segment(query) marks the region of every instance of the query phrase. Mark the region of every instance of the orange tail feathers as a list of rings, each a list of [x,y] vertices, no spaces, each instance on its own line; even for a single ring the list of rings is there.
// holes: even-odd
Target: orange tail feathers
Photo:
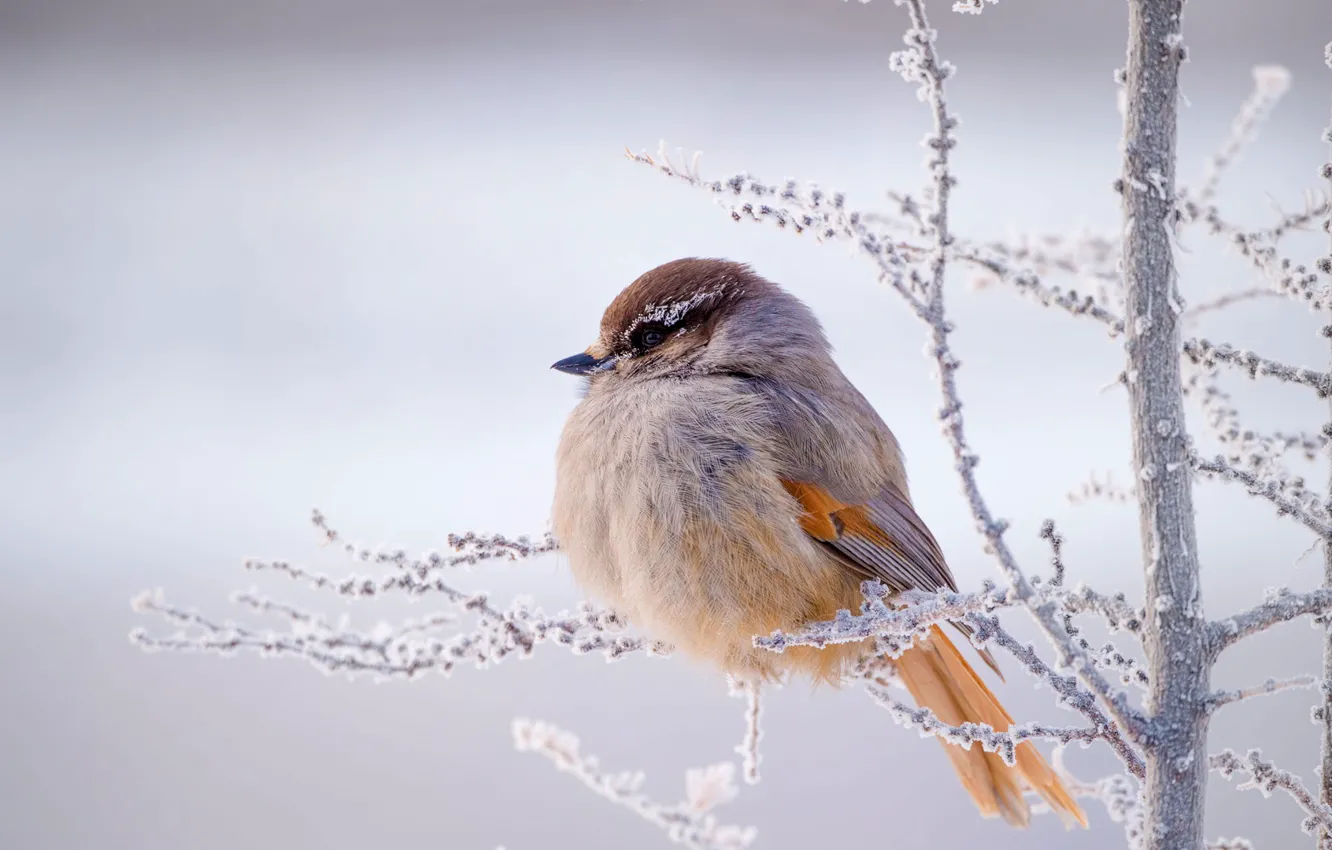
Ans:
[[[1023,742],[1015,749],[1016,765],[1007,766],[998,754],[986,752],[976,743],[969,750],[941,740],[958,776],[984,817],[1000,816],[1011,825],[1025,827],[1029,822],[1030,808],[1023,796],[1023,786],[1032,788],[1070,828],[1075,825],[1087,826],[1086,816],[1057,775],[1030,742]],[[918,706],[930,709],[944,724],[957,725],[967,722],[988,724],[997,731],[1006,731],[1012,724],[1012,718],[954,645],[938,627],[933,627],[929,638],[916,644],[897,660],[898,672]]]

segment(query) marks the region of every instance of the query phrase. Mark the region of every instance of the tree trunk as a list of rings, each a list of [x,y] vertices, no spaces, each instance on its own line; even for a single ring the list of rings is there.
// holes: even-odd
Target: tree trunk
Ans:
[[[1321,792],[1320,799],[1324,805],[1332,806],[1332,614],[1324,617],[1324,656],[1321,688],[1322,704]],[[1332,588],[1332,539],[1324,539],[1324,587]],[[1329,235],[1329,251],[1324,263],[1320,267],[1326,276],[1332,281],[1332,212],[1330,212],[1324,226]],[[1332,155],[1324,166],[1323,173],[1328,180],[1328,198],[1332,202]],[[1332,70],[1332,43],[1328,43],[1325,54],[1328,67]],[[1326,138],[1332,144],[1332,120],[1326,129]],[[1329,499],[1332,499],[1332,470],[1329,474]],[[1332,313],[1329,313],[1329,328],[1332,328]],[[1325,835],[1324,839],[1332,839],[1332,835]]]
[[[1204,798],[1208,768],[1205,749],[1208,720],[1203,703],[1209,689],[1210,660],[1205,637],[1180,369],[1181,355],[1172,236],[1174,213],[1178,75],[1183,53],[1181,26],[1182,0],[1129,0],[1129,31],[1122,194],[1128,366],[1127,383],[1131,406],[1134,467],[1137,478],[1145,575],[1147,620],[1144,638],[1151,680],[1148,709],[1153,716],[1146,751],[1146,850],[1199,850],[1203,845]]]
[[[1324,805],[1332,806],[1332,615],[1324,615],[1324,649],[1322,681],[1320,689],[1322,733],[1320,771],[1321,801]],[[1324,546],[1324,587],[1332,589],[1332,540],[1326,539],[1322,542]],[[1324,834],[1323,841],[1332,840],[1332,834]],[[1328,485],[1332,489],[1332,479]],[[1332,259],[1332,251],[1328,256]]]

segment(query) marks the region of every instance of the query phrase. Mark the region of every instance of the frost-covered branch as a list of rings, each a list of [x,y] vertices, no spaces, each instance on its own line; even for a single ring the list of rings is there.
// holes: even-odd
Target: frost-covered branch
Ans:
[[[1084,610],[1095,610],[1105,617],[1112,632],[1124,628],[1139,636],[1145,614],[1128,606],[1122,599],[1112,600],[1100,598],[1096,606],[1083,609],[1078,608],[1079,600],[1070,595],[1063,598],[1061,606],[1063,614],[1065,632],[1098,668],[1114,671],[1119,681],[1123,684],[1145,689],[1150,683],[1150,678],[1137,660],[1121,652],[1113,643],[1107,642],[1096,648],[1081,634],[1081,630],[1074,622],[1074,616]],[[1086,590],[1087,595],[1096,596],[1092,591]]]
[[[1015,604],[1007,590],[990,590],[979,593],[961,593],[945,590],[930,594],[919,591],[909,591],[894,598],[893,603],[906,603],[893,608],[883,602],[890,589],[875,580],[861,584],[866,597],[860,615],[854,615],[843,608],[832,621],[812,622],[793,632],[774,630],[770,636],[755,636],[753,643],[757,647],[780,653],[793,646],[807,646],[822,648],[831,644],[853,643],[876,637],[901,642],[904,647],[916,638],[926,636],[933,625],[954,620],[961,620],[975,612],[988,612]]]
[[[1251,379],[1261,375],[1274,377],[1280,380],[1304,385],[1314,388],[1320,398],[1326,398],[1332,391],[1332,377],[1328,373],[1303,367],[1293,366],[1260,356],[1251,351],[1236,349],[1227,344],[1216,345],[1205,339],[1191,339],[1184,342],[1183,351],[1194,363],[1207,367],[1213,367],[1220,363],[1236,367],[1248,374]]]
[[[1130,0],[1121,175],[1117,184],[1121,202],[1126,333],[1126,371],[1147,620],[1143,635],[1150,681],[1147,702],[1152,715],[1144,789],[1147,850],[1174,850],[1201,847],[1206,775],[1204,763],[1209,718],[1198,705],[1211,688],[1201,585],[1180,357],[1180,314],[1185,306],[1179,291],[1175,255],[1177,139],[1180,66],[1186,55],[1182,32],[1182,0]]]
[[[1332,617],[1324,615],[1314,621],[1323,629],[1323,677],[1320,689],[1320,699],[1313,712],[1313,719],[1321,725],[1320,782],[1319,796],[1324,807],[1332,807]],[[1323,221],[1323,228],[1329,239],[1327,255],[1319,259],[1315,265],[1332,286],[1332,154],[1319,171],[1327,183],[1327,197],[1329,209]],[[1332,539],[1323,538],[1323,589],[1332,592]],[[1332,149],[1332,117],[1323,133],[1323,139]],[[1320,835],[1321,840],[1332,843],[1332,825],[1326,825]],[[1325,63],[1332,70],[1332,41],[1325,46]],[[1324,326],[1322,332],[1325,338],[1332,339],[1332,324]],[[1332,503],[1332,472],[1329,481],[1329,502]]]
[[[548,536],[540,542],[474,534],[450,535],[451,556],[432,552],[413,558],[400,549],[373,551],[345,543],[317,510],[311,519],[327,543],[341,542],[342,551],[356,561],[393,567],[385,577],[353,575],[338,579],[285,561],[246,560],[246,569],[280,574],[348,599],[367,599],[397,590],[413,597],[436,593],[454,610],[396,626],[381,624],[368,633],[358,632],[345,622],[334,625],[319,615],[248,592],[235,595],[233,600],[260,613],[277,614],[288,622],[288,631],[261,630],[230,621],[218,621],[168,602],[161,591],[142,593],[132,601],[135,612],[156,614],[182,629],[171,635],[157,638],[138,628],[130,634],[132,642],[148,651],[169,650],[226,654],[248,650],[266,656],[302,657],[324,672],[414,678],[432,669],[448,675],[462,662],[484,669],[510,657],[527,658],[541,642],[569,647],[576,654],[598,653],[610,661],[638,651],[661,657],[673,651],[669,644],[623,633],[628,626],[615,612],[584,603],[574,612],[547,613],[521,598],[500,609],[483,593],[465,593],[444,579],[450,569],[495,560],[521,560],[554,550],[554,542]],[[473,619],[472,627],[443,632],[463,615]]]
[[[1106,326],[1111,337],[1119,336],[1124,330],[1123,317],[1105,303],[1106,298],[1073,290],[1067,290],[1060,286],[1046,282],[1034,268],[1009,263],[993,245],[983,248],[964,245],[952,252],[958,260],[970,263],[993,275],[1001,283],[1011,287],[1020,294],[1044,306],[1058,308],[1073,315],[1091,318]]]
[[[1083,232],[1071,234],[1021,234],[1007,240],[987,242],[982,247],[983,253],[1026,267],[1042,275],[1060,272],[1091,281],[1098,287],[1107,287],[1095,297],[1098,302],[1117,310],[1122,308],[1122,283],[1117,267],[1120,257],[1120,245],[1118,239],[1102,234]]]
[[[511,539],[501,535],[451,534],[446,538],[453,555],[443,555],[433,550],[414,558],[400,548],[371,550],[345,541],[339,532],[329,526],[324,515],[315,509],[311,521],[320,533],[325,544],[336,544],[347,557],[356,562],[393,567],[393,571],[380,578],[355,574],[336,578],[281,560],[245,559],[244,568],[258,572],[276,572],[320,590],[327,590],[351,599],[370,598],[399,591],[413,597],[437,593],[449,602],[491,617],[500,618],[502,613],[491,607],[483,595],[466,594],[445,581],[444,576],[450,569],[495,560],[514,561],[527,559],[556,550],[559,546],[548,532],[537,543],[525,536]]]
[[[1060,663],[1074,668],[1114,715],[1123,733],[1135,739],[1142,729],[1139,719],[1127,706],[1122,693],[1115,690],[1061,627],[1053,605],[1039,598],[1003,537],[1008,524],[995,518],[981,492],[974,472],[980,457],[971,449],[966,437],[962,403],[955,375],[961,363],[952,352],[948,337],[953,329],[945,310],[944,290],[949,250],[953,242],[948,215],[948,203],[955,180],[950,172],[949,155],[956,143],[953,131],[957,125],[948,108],[943,85],[954,69],[939,59],[935,47],[937,32],[929,26],[922,0],[902,0],[912,24],[904,39],[909,49],[893,54],[892,66],[908,80],[920,84],[916,95],[928,105],[935,126],[923,143],[929,151],[926,164],[933,180],[933,210],[924,217],[921,236],[933,242],[926,284],[925,308],[921,316],[928,326],[943,404],[938,415],[955,459],[955,468],[980,533],[1011,586],[1015,598],[1024,604],[1060,654]]]
[[[1211,460],[1204,460],[1195,454],[1190,456],[1191,467],[1200,473],[1243,484],[1249,494],[1266,499],[1276,507],[1277,516],[1291,516],[1322,538],[1332,534],[1332,526],[1328,525],[1326,508],[1317,501],[1307,500],[1302,502],[1287,494],[1291,485],[1281,479],[1264,477],[1236,467],[1227,462],[1225,458],[1219,455]],[[1301,478],[1294,486],[1301,493],[1305,492]]]
[[[1071,774],[1065,766],[1065,748],[1059,747],[1053,751],[1051,762],[1054,770],[1064,782],[1070,794],[1079,799],[1090,799],[1102,804],[1112,822],[1122,825],[1128,847],[1132,850],[1142,847],[1144,816],[1144,808],[1140,784],[1124,774],[1112,774],[1091,782],[1084,781]],[[1033,807],[1033,813],[1048,808],[1043,804],[1039,807]]]
[[[1310,199],[1302,212],[1285,216],[1273,227],[1256,231],[1246,231],[1224,220],[1216,207],[1201,204],[1191,198],[1187,192],[1181,191],[1176,207],[1184,223],[1202,222],[1210,233],[1226,240],[1229,246],[1267,278],[1270,285],[1278,292],[1304,304],[1317,313],[1328,307],[1328,288],[1319,284],[1317,273],[1303,264],[1281,255],[1277,247],[1281,238],[1292,230],[1301,229],[1329,212],[1329,201]]]
[[[1093,693],[1080,687],[1076,676],[1061,676],[1038,656],[1033,646],[1020,644],[1014,637],[999,626],[997,618],[980,614],[972,614],[966,620],[976,629],[972,640],[979,643],[992,639],[1011,654],[1033,675],[1051,687],[1055,693],[1057,702],[1084,714],[1116,753],[1132,775],[1139,777],[1144,775],[1145,766],[1141,755],[1132,743],[1143,735],[1146,720],[1128,705],[1125,695],[1106,686],[1108,693]],[[1078,670],[1084,680],[1090,680],[1086,670]],[[1105,682],[1098,672],[1094,679]],[[1102,701],[1110,716],[1102,711]]]
[[[1068,493],[1067,498],[1071,504],[1084,504],[1092,501],[1099,500],[1122,504],[1133,503],[1136,499],[1136,491],[1134,487],[1117,485],[1113,480],[1111,475],[1107,473],[1103,480],[1093,474],[1081,485],[1077,491]]]
[[[1219,296],[1194,304],[1183,311],[1181,318],[1186,324],[1197,320],[1201,316],[1222,310],[1247,301],[1279,297],[1281,294],[1269,288],[1250,288]]]
[[[1129,706],[1123,692],[1114,691],[1106,681],[1106,695],[1096,694],[1079,686],[1077,677],[1061,675],[1038,656],[1033,647],[1019,643],[990,614],[995,610],[1020,604],[1009,589],[990,589],[980,593],[962,594],[946,590],[931,594],[911,590],[891,600],[898,608],[884,603],[889,589],[877,582],[864,582],[865,601],[858,616],[844,609],[832,620],[813,623],[796,632],[774,631],[770,636],[754,638],[754,646],[781,653],[791,646],[823,647],[830,644],[851,643],[876,638],[882,651],[892,658],[902,653],[937,624],[953,621],[965,622],[973,629],[972,643],[979,647],[992,640],[1015,657],[1029,673],[1053,689],[1059,701],[1090,719],[1096,736],[1105,739],[1135,775],[1141,775],[1142,759],[1129,740],[1142,732],[1146,721]],[[1091,592],[1069,592],[1057,587],[1041,592],[1041,609],[1055,608],[1054,599],[1083,599],[1083,610],[1099,610],[1097,603],[1105,599]],[[1078,646],[1073,637],[1064,632],[1063,641],[1083,655],[1096,678],[1103,682],[1091,653]],[[1098,696],[1115,719],[1107,715]]]
[[[1283,679],[1270,678],[1260,685],[1241,689],[1215,691],[1208,700],[1209,709],[1214,711],[1224,706],[1256,697],[1269,695],[1292,689],[1305,689],[1318,687],[1321,681],[1317,676],[1304,675]]]
[[[1277,767],[1271,762],[1263,759],[1260,749],[1250,749],[1242,759],[1233,751],[1228,749],[1208,757],[1209,767],[1228,779],[1238,772],[1249,775],[1250,779],[1238,785],[1237,790],[1257,790],[1267,797],[1279,789],[1291,797],[1307,815],[1301,823],[1302,831],[1312,836],[1319,836],[1319,847],[1326,850],[1332,846],[1332,808],[1319,802],[1296,775]]]
[[[254,651],[265,657],[291,656],[303,658],[326,673],[369,674],[379,677],[415,678],[431,669],[449,675],[462,662],[484,669],[511,657],[529,658],[539,643],[548,642],[569,647],[576,654],[599,653],[611,661],[633,652],[668,656],[670,645],[617,633],[626,626],[614,613],[584,603],[577,612],[550,615],[520,599],[504,610],[491,607],[483,594],[467,597],[457,606],[463,611],[488,611],[477,617],[474,628],[444,634],[444,628],[456,625],[458,617],[450,611],[419,619],[409,619],[396,626],[382,623],[367,633],[358,631],[345,622],[334,626],[318,615],[250,593],[236,594],[232,600],[260,611],[282,614],[290,623],[287,631],[261,630],[231,621],[218,621],[168,602],[160,590],[140,594],[131,602],[135,612],[156,614],[181,628],[169,636],[153,636],[141,627],[130,632],[130,640],[146,651],[184,651],[229,655],[239,651]]]
[[[1077,741],[1089,744],[1104,737],[1098,730],[1088,727],[1058,727],[1035,723],[1019,724],[1001,732],[986,724],[968,722],[958,725],[945,724],[929,709],[910,706],[897,700],[884,688],[871,684],[865,688],[878,705],[886,709],[898,724],[918,731],[922,737],[937,737],[952,745],[968,749],[975,743],[979,743],[984,751],[998,754],[1007,765],[1012,766],[1016,763],[1016,746],[1026,740],[1039,740],[1052,741],[1062,745]]]
[[[1317,616],[1332,612],[1332,588],[1325,588],[1301,593],[1295,593],[1286,588],[1270,590],[1264,603],[1220,621],[1215,621],[1208,625],[1213,657],[1240,640],[1266,630],[1274,625],[1304,616]]]
[[[685,165],[676,163],[662,140],[656,155],[626,151],[626,156],[633,161],[656,169],[666,175],[719,196],[718,201],[735,221],[771,222],[781,229],[788,229],[797,234],[810,233],[819,241],[839,239],[849,240],[878,266],[880,280],[891,285],[917,313],[924,308],[915,290],[921,289],[917,273],[912,268],[922,249],[891,239],[891,231],[906,223],[848,208],[844,193],[828,192],[815,185],[788,180],[779,185],[769,184],[743,173],[721,180],[706,181],[697,170],[702,153],[696,152]]]
[[[728,762],[686,772],[686,799],[672,806],[655,802],[640,790],[646,776],[638,772],[610,774],[604,772],[595,757],[581,755],[578,737],[548,723],[517,718],[512,726],[515,748],[521,752],[532,752],[546,757],[561,771],[571,774],[595,793],[638,814],[641,818],[663,830],[671,841],[695,850],[742,850],[753,842],[758,832],[754,828],[718,824],[712,810],[734,798],[739,790],[735,784],[735,765]]]
[[[1279,492],[1298,502],[1312,504],[1314,510],[1323,497],[1304,488],[1303,479],[1292,475],[1282,463],[1282,456],[1296,448],[1307,460],[1315,460],[1328,444],[1327,432],[1318,434],[1274,432],[1265,434],[1244,426],[1231,396],[1219,386],[1217,369],[1194,366],[1189,362],[1191,370],[1185,383],[1185,395],[1197,400],[1205,415],[1209,429],[1226,450],[1226,459],[1233,465],[1242,465],[1251,472],[1277,482]]]
[[[760,744],[762,737],[762,684],[760,680],[754,679],[741,681],[732,679],[730,683],[730,691],[732,696],[746,699],[745,724],[745,733],[741,743],[735,750],[742,758],[742,769],[745,782],[752,785],[758,783],[760,778],[759,766],[761,761]]]
[[[1198,194],[1200,201],[1207,202],[1212,199],[1226,170],[1238,157],[1241,152],[1255,137],[1257,130],[1290,87],[1290,72],[1281,66],[1257,66],[1252,69],[1255,86],[1253,91],[1243,103],[1232,123],[1229,137],[1218,152],[1209,158]]]
[[[1080,582],[1070,590],[1053,593],[1060,607],[1070,614],[1089,612],[1097,613],[1104,619],[1112,633],[1122,630],[1130,632],[1136,636],[1140,635],[1145,619],[1145,611],[1128,603],[1123,593],[1107,596],[1091,589]],[[1052,592],[1047,588],[1045,592]]]
[[[259,612],[276,614],[289,622],[289,632],[261,631],[228,621],[220,623],[197,612],[175,606],[159,591],[141,593],[131,603],[137,613],[156,613],[182,629],[173,635],[153,638],[140,628],[131,632],[130,640],[146,651],[212,652],[226,656],[242,650],[255,651],[265,657],[292,656],[304,658],[326,673],[369,673],[383,678],[398,677],[413,678],[432,668],[447,672],[465,652],[460,643],[438,637],[438,630],[455,622],[453,613],[442,613],[408,621],[395,628],[383,624],[367,635],[332,625],[320,616],[249,592],[235,594],[232,600]]]
[[[1050,563],[1053,570],[1053,574],[1050,580],[1050,585],[1054,587],[1062,587],[1066,577],[1066,568],[1063,558],[1062,548],[1064,539],[1057,529],[1054,520],[1047,518],[1042,524],[1039,534],[1040,538],[1048,541],[1051,549],[1051,559]]]

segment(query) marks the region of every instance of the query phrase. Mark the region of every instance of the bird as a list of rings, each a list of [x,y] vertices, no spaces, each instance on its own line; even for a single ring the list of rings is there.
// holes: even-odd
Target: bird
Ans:
[[[760,682],[798,675],[836,686],[855,663],[873,649],[872,641],[816,647],[790,647],[780,654],[755,647],[752,638],[861,610],[863,581],[876,579],[892,591],[958,589],[939,545],[912,505],[901,446],[888,426],[837,365],[823,327],[806,303],[741,262],[689,256],[659,265],[633,280],[605,308],[595,341],[582,352],[559,360],[550,368],[583,378],[580,398],[567,418],[558,442],[551,528],[579,586],[647,634],[738,679]],[[1060,778],[1029,741],[1022,741],[1011,767],[996,753],[944,743],[951,764],[981,814],[1025,828],[1031,815],[1024,789],[1034,790],[1067,825],[1087,826],[1086,816]],[[911,697],[946,724],[983,723],[1006,732],[1013,719],[954,643],[936,626],[892,662]]]

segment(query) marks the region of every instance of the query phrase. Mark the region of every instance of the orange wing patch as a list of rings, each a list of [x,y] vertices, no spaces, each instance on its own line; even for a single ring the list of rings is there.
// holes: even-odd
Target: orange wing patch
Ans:
[[[831,542],[840,536],[839,531],[832,519],[832,514],[849,506],[835,499],[824,490],[814,485],[781,479],[781,484],[800,504],[805,511],[799,519],[799,523],[805,532],[824,542]]]
[[[861,537],[879,546],[894,549],[898,548],[892,539],[874,524],[864,506],[846,504],[837,499],[820,486],[803,482],[781,479],[782,485],[800,504],[804,510],[799,522],[803,530],[820,541],[831,542],[840,538],[845,534]]]
[[[798,520],[803,531],[835,550],[860,576],[876,578],[896,590],[917,588],[928,591],[956,586],[936,542],[904,497],[889,490],[868,505],[847,505],[818,484],[780,479],[787,492],[796,499],[803,511]],[[977,652],[1000,679],[1004,678],[991,651],[978,647]],[[952,625],[967,637],[973,630],[962,621]]]

